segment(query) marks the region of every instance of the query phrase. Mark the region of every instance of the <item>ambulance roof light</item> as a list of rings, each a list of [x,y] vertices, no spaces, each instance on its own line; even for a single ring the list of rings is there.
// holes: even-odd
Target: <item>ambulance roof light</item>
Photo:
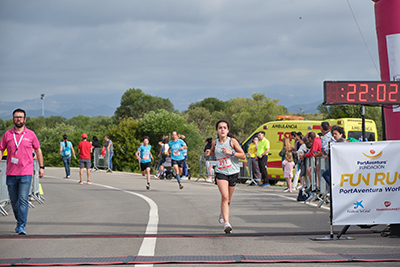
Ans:
[[[276,120],[303,120],[305,119],[301,116],[297,116],[283,115],[278,115],[276,118]]]

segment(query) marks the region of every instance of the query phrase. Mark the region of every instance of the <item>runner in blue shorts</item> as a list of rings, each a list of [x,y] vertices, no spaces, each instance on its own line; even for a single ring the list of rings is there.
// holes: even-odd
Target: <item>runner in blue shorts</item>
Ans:
[[[149,138],[150,137],[146,136],[143,139],[143,145],[141,145],[138,149],[136,153],[136,157],[140,163],[142,174],[144,177],[146,172],[147,174],[147,182],[146,189],[149,190],[150,188],[150,176],[151,162],[153,158],[151,151],[151,145],[149,145]]]
[[[213,141],[210,155],[215,155],[217,160],[216,173],[216,182],[221,195],[221,212],[219,216],[219,222],[224,224],[224,232],[227,234],[232,232],[232,227],[229,221],[229,207],[238,177],[240,171],[239,160],[237,159],[245,159],[245,155],[239,143],[229,132],[229,126],[228,122],[224,120],[220,120],[216,125],[217,134],[219,138]]]

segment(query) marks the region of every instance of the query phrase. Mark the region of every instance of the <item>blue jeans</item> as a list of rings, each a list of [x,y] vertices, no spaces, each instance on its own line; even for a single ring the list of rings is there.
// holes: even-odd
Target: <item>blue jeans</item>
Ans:
[[[324,179],[325,179],[329,186],[330,186],[331,182],[330,184],[330,169],[326,169],[323,173],[322,175]]]
[[[70,176],[70,169],[71,157],[64,157],[63,155],[62,159],[64,164],[66,175],[66,176]]]
[[[113,169],[112,162],[113,152],[109,152],[109,169],[112,170]]]
[[[25,227],[26,226],[29,207],[29,203],[28,202],[29,198],[29,194],[31,187],[32,175],[16,176],[9,176],[7,175],[6,179],[6,183],[8,187],[9,196],[11,201],[12,206],[14,215],[17,222],[17,227]]]

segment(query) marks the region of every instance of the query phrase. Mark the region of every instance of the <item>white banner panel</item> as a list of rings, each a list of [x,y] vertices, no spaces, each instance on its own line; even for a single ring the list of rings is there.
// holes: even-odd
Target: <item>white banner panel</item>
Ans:
[[[332,225],[339,225],[380,224],[400,223],[400,141],[379,141],[381,142],[338,143],[331,144],[331,170],[332,200]]]

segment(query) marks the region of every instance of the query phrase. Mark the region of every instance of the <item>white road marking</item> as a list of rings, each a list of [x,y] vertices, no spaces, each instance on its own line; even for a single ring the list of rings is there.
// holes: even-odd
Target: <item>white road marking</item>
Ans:
[[[119,191],[137,196],[143,199],[149,204],[150,208],[149,214],[149,218],[146,229],[145,234],[157,234],[158,230],[158,224],[159,220],[158,211],[158,207],[156,203],[150,198],[144,195],[114,187],[106,185],[96,183],[92,183],[92,185],[99,186]],[[145,237],[143,240],[138,253],[139,256],[155,256],[156,237]],[[59,177],[45,176],[47,178],[53,178],[60,179]],[[141,267],[146,266],[153,266],[153,264],[148,265],[144,265],[140,264]],[[75,180],[67,180],[72,181],[77,181]]]

